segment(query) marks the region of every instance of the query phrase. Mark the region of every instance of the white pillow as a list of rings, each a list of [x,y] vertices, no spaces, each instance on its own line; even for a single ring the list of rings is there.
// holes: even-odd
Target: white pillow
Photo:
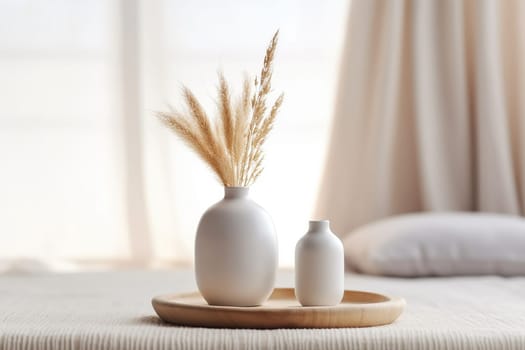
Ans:
[[[422,213],[393,217],[360,227],[349,234],[344,240],[346,260],[351,268],[357,271],[370,274],[411,277],[424,276],[477,275],[495,274],[500,275],[525,275],[525,219],[513,216],[481,213]]]

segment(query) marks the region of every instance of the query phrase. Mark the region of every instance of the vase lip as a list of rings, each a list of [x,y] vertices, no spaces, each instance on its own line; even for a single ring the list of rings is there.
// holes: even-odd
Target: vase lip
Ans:
[[[225,186],[224,189],[224,198],[243,198],[248,196],[249,191],[249,187],[235,186]]]
[[[324,230],[326,230],[330,228],[330,221],[325,219],[321,220],[309,220],[309,231]]]

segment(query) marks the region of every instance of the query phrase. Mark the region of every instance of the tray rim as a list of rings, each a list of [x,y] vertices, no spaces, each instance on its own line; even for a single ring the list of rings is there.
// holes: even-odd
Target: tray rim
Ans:
[[[248,307],[211,305],[206,304],[199,292],[173,293],[155,296],[151,301],[153,308],[160,319],[169,324],[180,326],[193,327],[243,329],[296,329],[300,328],[305,329],[325,328],[325,329],[370,327],[387,325],[395,322],[404,311],[406,304],[405,298],[395,297],[378,293],[358,290],[345,290],[345,294],[350,293],[362,293],[385,299],[377,302],[370,301],[342,303],[334,306],[309,306],[303,307],[299,303],[282,307],[276,306],[254,306]],[[274,299],[295,300],[294,288],[275,288],[272,297],[277,290],[285,294]],[[190,298],[202,298],[199,304],[172,300],[185,297]]]
[[[376,302],[362,303],[341,303],[337,305],[329,306],[304,306],[298,305],[294,307],[279,308],[275,307],[253,306],[243,307],[245,306],[232,306],[201,304],[195,304],[179,302],[167,299],[191,297],[203,297],[199,291],[178,293],[174,293],[158,295],[152,298],[152,304],[158,303],[167,306],[174,306],[182,308],[211,310],[224,311],[247,312],[251,313],[262,312],[277,312],[281,313],[287,311],[300,312],[300,310],[308,311],[346,309],[358,308],[363,306],[372,307],[379,304],[395,304],[400,303],[404,307],[406,303],[405,299],[401,297],[394,297],[379,293],[360,290],[345,289],[343,294],[350,293],[358,293],[379,296],[387,299],[385,300]],[[294,293],[294,288],[286,287],[277,287],[273,290],[285,291]]]

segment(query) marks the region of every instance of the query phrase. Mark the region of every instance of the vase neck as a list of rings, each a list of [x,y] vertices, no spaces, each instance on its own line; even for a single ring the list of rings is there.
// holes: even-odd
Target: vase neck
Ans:
[[[224,199],[235,199],[244,198],[248,197],[249,191],[249,187],[224,187],[225,191]]]
[[[327,220],[313,220],[309,221],[309,232],[318,232],[329,231],[330,229],[329,221]]]

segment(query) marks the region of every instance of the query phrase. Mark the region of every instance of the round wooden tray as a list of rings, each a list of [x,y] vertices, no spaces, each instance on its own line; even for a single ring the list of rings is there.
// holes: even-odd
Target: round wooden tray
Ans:
[[[345,290],[343,300],[339,305],[331,307],[302,307],[296,299],[292,288],[276,288],[269,299],[263,306],[249,307],[212,306],[207,304],[199,293],[165,295],[155,297],[152,301],[153,307],[160,318],[165,321],[179,325],[222,328],[335,328],[376,326],[389,324],[395,321],[402,312],[406,303],[403,298],[394,298],[375,293]]]

